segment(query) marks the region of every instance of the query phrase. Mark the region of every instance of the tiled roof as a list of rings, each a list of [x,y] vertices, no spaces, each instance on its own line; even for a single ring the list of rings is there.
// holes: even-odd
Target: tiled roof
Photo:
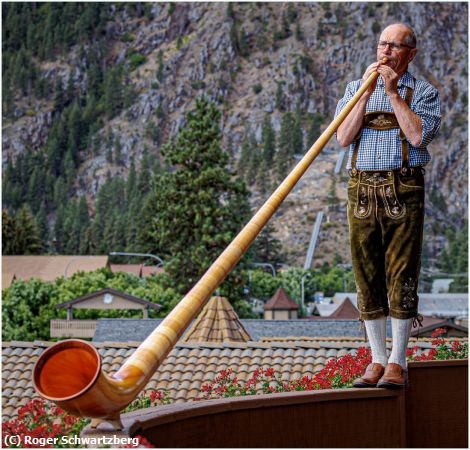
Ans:
[[[360,322],[357,320],[333,320],[326,318],[322,320],[310,320],[306,319],[284,320],[244,319],[239,320],[254,341],[258,341],[261,337],[294,336],[307,336],[315,338],[322,337],[338,336],[363,337],[363,331],[359,329]],[[131,335],[133,340],[142,341],[161,323],[163,319],[98,319],[96,331],[92,341],[97,342],[111,341],[116,342],[127,342]],[[387,335],[391,337],[391,326],[389,320]]]
[[[12,284],[15,277],[13,273],[3,272],[2,273],[2,289],[4,289],[8,288]]]
[[[340,319],[359,319],[359,313],[358,309],[354,306],[348,296],[341,304],[330,316],[331,318]]]
[[[183,342],[245,342],[251,340],[250,335],[243,326],[229,301],[224,297],[213,296],[204,307],[202,311],[181,340]]]
[[[94,257],[73,255],[45,256],[44,255],[32,256],[20,255],[22,256],[2,256],[2,273],[8,273],[14,275],[17,279],[28,280],[34,277],[39,278],[45,281],[54,281],[55,279],[64,275],[66,268],[68,277],[79,271],[90,272],[107,266],[108,262],[108,256],[92,256]]]
[[[280,287],[273,296],[264,306],[264,310],[298,310],[299,306],[292,300],[282,287]]]
[[[140,264],[112,264],[111,263],[110,268],[113,273],[120,272],[130,273],[139,277],[141,276],[141,271],[142,265]]]
[[[101,296],[105,294],[110,294],[119,298],[122,298],[131,302],[150,307],[158,309],[162,308],[161,304],[154,303],[123,292],[117,290],[112,288],[104,288],[104,289],[83,295],[72,300],[58,304],[57,303],[56,308],[64,308],[71,307],[79,303],[86,302],[91,299]]]
[[[418,293],[419,297],[419,305],[418,309],[420,314],[427,316],[447,317],[451,318],[459,316],[468,316],[468,304],[469,298],[468,293]],[[335,302],[340,302],[347,297],[351,300],[353,304],[357,304],[357,293],[336,293],[332,300]]]
[[[193,400],[199,393],[202,385],[213,380],[222,369],[232,368],[241,381],[248,379],[257,367],[271,367],[280,372],[282,380],[289,380],[312,374],[322,369],[330,358],[343,356],[348,353],[354,354],[358,347],[367,346],[362,340],[335,338],[321,340],[304,337],[291,340],[275,338],[265,342],[225,343],[178,343],[172,350],[147,385],[146,389],[166,390],[169,397],[176,403]],[[13,417],[18,408],[26,404],[30,399],[38,397],[32,383],[32,372],[34,364],[43,350],[53,344],[45,342],[2,342],[2,375],[3,389],[2,393],[3,421]],[[104,372],[110,375],[117,371],[138,346],[138,342],[128,343],[105,342],[94,344],[101,356]],[[412,339],[409,346],[417,345],[423,350],[431,347],[430,339],[420,339],[417,343]]]
[[[325,318],[320,320],[299,319],[289,320],[240,319],[240,322],[254,341],[258,341],[262,338],[304,336],[312,338],[337,337],[352,337],[362,339],[365,333],[360,328],[360,322],[356,320],[336,319]],[[164,319],[104,319],[98,319],[93,342],[103,342],[107,341],[118,342],[127,342],[131,335],[133,340],[143,341]],[[387,319],[387,336],[391,338],[391,321]],[[424,326],[431,324],[425,316]],[[412,335],[416,333],[416,328],[412,328]],[[183,339],[188,330],[188,328],[180,339]],[[423,328],[420,328],[420,337],[423,333]]]
[[[144,277],[146,277],[155,274],[159,274],[164,272],[164,268],[163,267],[147,266],[142,266],[141,272],[141,276]]]

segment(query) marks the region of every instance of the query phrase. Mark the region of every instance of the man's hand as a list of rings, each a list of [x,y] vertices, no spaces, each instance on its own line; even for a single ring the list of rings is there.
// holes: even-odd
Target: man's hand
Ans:
[[[373,72],[378,71],[378,67],[380,64],[380,62],[375,62],[369,66],[366,70],[362,78],[363,83],[368,79]],[[368,88],[363,95],[367,97],[368,98],[371,96],[375,89],[377,82],[377,78]]]
[[[385,93],[390,97],[398,95],[398,85],[399,77],[397,73],[393,69],[386,65],[379,63],[377,70],[382,77],[384,84]]]

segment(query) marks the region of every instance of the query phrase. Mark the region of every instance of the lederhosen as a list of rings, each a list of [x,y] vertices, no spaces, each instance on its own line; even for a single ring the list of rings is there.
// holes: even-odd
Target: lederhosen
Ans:
[[[424,168],[409,166],[409,145],[394,113],[383,111],[376,111],[365,114],[362,128],[356,142],[351,161],[350,179],[348,183],[348,217],[352,260],[358,296],[358,304],[361,320],[371,320],[389,315],[401,319],[417,318],[418,295],[417,291],[420,262],[424,216]],[[362,171],[355,168],[363,127],[378,130],[400,129],[402,160],[401,169]],[[414,90],[407,88],[405,102],[410,106]]]

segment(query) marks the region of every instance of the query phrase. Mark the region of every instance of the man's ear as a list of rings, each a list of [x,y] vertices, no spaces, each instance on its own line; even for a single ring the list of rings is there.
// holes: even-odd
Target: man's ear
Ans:
[[[411,50],[408,57],[408,63],[410,63],[415,57],[417,53],[417,49],[415,48],[413,49],[411,49]]]

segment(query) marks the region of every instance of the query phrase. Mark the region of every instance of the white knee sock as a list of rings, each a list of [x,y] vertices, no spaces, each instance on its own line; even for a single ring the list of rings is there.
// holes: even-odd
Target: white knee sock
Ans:
[[[368,339],[370,344],[372,355],[372,363],[379,363],[385,367],[387,363],[386,340],[386,335],[387,321],[386,317],[373,320],[364,320],[365,327],[367,332]]]
[[[412,319],[398,319],[391,317],[392,327],[392,351],[388,361],[390,363],[394,363],[399,364],[405,369],[407,369],[406,354],[409,338],[411,333],[412,323]]]

